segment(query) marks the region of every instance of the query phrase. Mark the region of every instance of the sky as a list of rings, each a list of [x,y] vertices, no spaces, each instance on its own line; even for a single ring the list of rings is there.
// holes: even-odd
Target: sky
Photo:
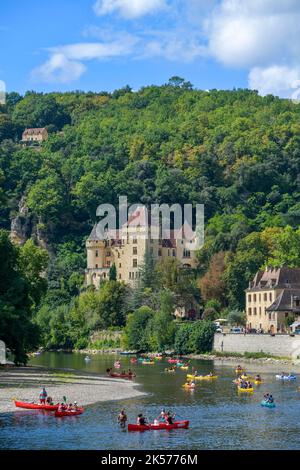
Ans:
[[[272,94],[299,100],[300,96],[300,0],[50,0],[0,0],[0,83],[4,82],[7,90],[23,93],[27,90],[50,92],[74,90],[109,91],[129,85],[135,90],[147,85],[166,83],[170,77],[176,75],[184,78],[200,89],[218,89],[249,88],[258,90],[261,95]]]

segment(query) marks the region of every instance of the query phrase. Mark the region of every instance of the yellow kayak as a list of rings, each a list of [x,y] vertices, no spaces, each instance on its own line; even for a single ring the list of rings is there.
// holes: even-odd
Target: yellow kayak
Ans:
[[[254,391],[254,389],[253,388],[249,388],[245,389],[245,388],[238,387],[238,391],[240,392],[253,393]]]
[[[162,357],[160,356],[158,356],[153,358],[156,360],[162,360]]]
[[[218,376],[212,376],[208,375],[204,376],[200,375],[198,376],[194,376],[190,374],[187,374],[187,378],[189,379],[196,380],[208,380],[217,379]]]
[[[145,365],[153,365],[154,363],[154,361],[143,361],[142,364]]]
[[[189,366],[181,366],[180,369],[184,370],[188,370],[189,368]]]
[[[243,369],[237,369],[234,371],[238,374],[242,374],[243,373]]]
[[[260,385],[262,382],[262,380],[258,381],[259,380],[256,380],[254,381],[255,385]]]

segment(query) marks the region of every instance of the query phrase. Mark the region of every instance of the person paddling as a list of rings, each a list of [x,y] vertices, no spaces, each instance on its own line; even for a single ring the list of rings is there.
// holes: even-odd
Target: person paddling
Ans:
[[[145,425],[146,425],[146,418],[144,417],[142,413],[140,413],[137,418],[137,424],[142,426]]]
[[[122,409],[119,414],[118,418],[118,422],[121,428],[125,428],[127,420],[127,416],[124,409]]]
[[[39,395],[39,399],[41,404],[45,404],[46,402],[46,400],[48,395],[46,390],[44,386],[43,388]]]
[[[171,412],[168,412],[167,415],[166,420],[167,424],[172,425],[174,422],[175,414],[171,414]]]

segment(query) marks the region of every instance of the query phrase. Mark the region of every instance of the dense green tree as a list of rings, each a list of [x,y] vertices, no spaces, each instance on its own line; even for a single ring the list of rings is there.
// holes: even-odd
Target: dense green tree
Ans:
[[[235,326],[245,326],[246,324],[246,317],[245,312],[242,312],[237,310],[233,310],[228,313],[227,319],[230,325]]]
[[[31,270],[22,271],[23,262],[20,259],[20,250],[10,242],[7,232],[0,230],[0,330],[1,338],[14,355],[16,363],[26,363],[27,359],[26,352],[38,345],[38,330],[32,321],[32,294],[35,286],[30,282],[39,282],[39,274],[34,281],[27,273]]]
[[[109,273],[109,280],[112,281],[116,281],[117,279],[117,272],[115,263],[114,262],[110,268]]]
[[[154,315],[154,311],[147,306],[143,306],[138,309],[128,316],[126,326],[124,331],[123,340],[123,344],[126,349],[137,350],[149,350],[149,339],[147,330],[148,322],[152,319]]]

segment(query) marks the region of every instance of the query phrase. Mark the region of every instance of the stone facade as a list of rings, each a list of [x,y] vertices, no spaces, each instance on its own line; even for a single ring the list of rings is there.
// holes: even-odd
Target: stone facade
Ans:
[[[286,334],[272,336],[263,334],[224,334],[217,333],[214,337],[214,341],[213,350],[221,352],[236,352],[242,354],[246,352],[255,352],[253,353],[261,352],[280,357],[287,357],[295,359],[300,359],[300,335],[291,336]]]
[[[141,266],[143,265],[146,252],[150,253],[155,262],[161,259],[168,258],[175,258],[180,262],[183,267],[190,268],[196,267],[196,256],[195,251],[187,249],[190,240],[171,238],[167,240],[161,239],[151,239],[148,226],[141,224],[136,225],[130,225],[124,230],[120,230],[113,236],[108,233],[105,240],[99,238],[97,234],[97,230],[95,226],[86,242],[87,256],[87,267],[85,275],[86,285],[94,285],[98,290],[101,280],[108,280],[110,268],[115,263],[117,274],[117,280],[122,281],[130,285],[134,285],[139,278]]]
[[[246,290],[246,304],[247,328],[260,330],[271,333],[284,332],[288,331],[287,324],[287,318],[291,315],[296,319],[300,313],[300,269],[296,268],[283,268],[268,268],[264,271],[258,271]]]

